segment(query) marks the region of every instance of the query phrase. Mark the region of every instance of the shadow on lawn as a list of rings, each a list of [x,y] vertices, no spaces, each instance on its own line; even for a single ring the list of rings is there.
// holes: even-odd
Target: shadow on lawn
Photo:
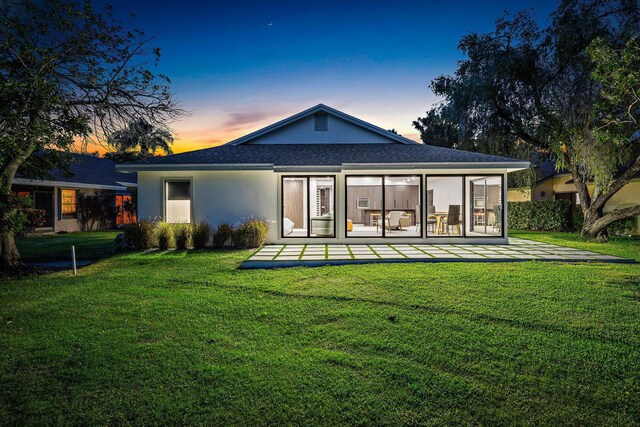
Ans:
[[[391,307],[403,310],[418,310],[430,313],[456,315],[474,321],[482,322],[486,324],[504,325],[531,331],[537,331],[552,332],[570,336],[596,340],[611,343],[628,343],[627,339],[598,335],[591,333],[587,330],[578,328],[561,327],[556,325],[515,319],[508,319],[484,313],[477,313],[451,308],[445,308],[433,305],[417,304],[409,304],[400,302],[384,301],[358,297],[323,295],[314,295],[291,293],[276,290],[260,289],[252,287],[229,285],[206,280],[194,281],[179,279],[175,279],[172,284],[213,286],[219,288],[230,289],[246,294],[259,294],[281,298],[287,298],[341,302],[352,302],[375,305],[381,307]],[[620,285],[619,281],[608,282],[613,285]]]

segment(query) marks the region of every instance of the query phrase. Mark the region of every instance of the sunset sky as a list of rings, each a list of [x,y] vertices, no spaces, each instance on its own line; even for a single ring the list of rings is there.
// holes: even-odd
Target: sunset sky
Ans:
[[[440,74],[453,72],[461,55],[456,47],[460,38],[470,32],[486,32],[492,30],[495,20],[506,10],[513,12],[529,8],[534,9],[541,23],[545,25],[549,13],[555,8],[556,1],[445,1],[333,2],[329,1],[255,2],[175,2],[117,0],[96,3],[97,8],[106,2],[113,5],[115,14],[131,26],[157,36],[153,44],[161,48],[162,54],[159,70],[172,78],[172,87],[181,103],[192,114],[172,124],[177,138],[173,151],[179,152],[219,145],[319,103],[324,103],[382,127],[396,129],[404,136],[418,140],[418,134],[410,124],[437,100],[427,87],[430,80]]]

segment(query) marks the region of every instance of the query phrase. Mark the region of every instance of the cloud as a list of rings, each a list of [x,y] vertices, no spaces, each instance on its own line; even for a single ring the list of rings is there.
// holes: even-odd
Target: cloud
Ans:
[[[252,125],[274,116],[274,113],[270,113],[261,111],[235,111],[226,113],[229,117],[221,126],[225,132],[231,132],[242,129],[246,129],[250,125]]]

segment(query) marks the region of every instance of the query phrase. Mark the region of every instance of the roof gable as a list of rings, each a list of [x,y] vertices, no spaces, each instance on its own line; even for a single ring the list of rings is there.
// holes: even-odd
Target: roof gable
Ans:
[[[264,145],[287,144],[366,144],[370,143],[381,144],[418,144],[413,141],[347,114],[323,104],[319,104],[314,107],[308,109],[240,138],[230,142],[224,145]],[[327,114],[328,126],[327,130],[315,131],[315,114]]]

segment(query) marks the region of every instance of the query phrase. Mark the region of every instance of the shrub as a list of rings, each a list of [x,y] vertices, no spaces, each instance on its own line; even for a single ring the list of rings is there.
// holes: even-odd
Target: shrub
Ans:
[[[191,243],[192,233],[192,227],[187,224],[175,224],[174,227],[174,231],[176,247],[178,249],[185,249],[189,247]]]
[[[207,222],[202,222],[193,224],[192,235],[193,244],[194,248],[199,249],[207,247],[211,238],[212,232],[212,228]]]
[[[19,209],[16,215],[17,220],[15,225],[18,227],[13,231],[17,237],[24,237],[27,233],[35,231],[36,228],[44,225],[46,212],[44,210],[29,208]]]
[[[573,227],[576,231],[580,231],[582,229],[584,221],[584,215],[582,211],[576,211],[572,213],[572,223]]]
[[[161,250],[166,250],[176,247],[176,243],[173,225],[165,223],[160,223],[157,229],[157,233],[158,245]]]
[[[550,201],[537,201],[515,202],[508,202],[508,223],[510,228],[514,229],[538,231],[568,231],[571,227],[570,202],[566,200],[554,200]]]
[[[235,228],[231,225],[227,223],[220,223],[213,232],[213,246],[217,248],[221,248],[225,246],[233,237],[235,232]]]
[[[157,225],[155,222],[145,221],[141,221],[136,223],[126,225],[122,228],[125,234],[125,239],[137,250],[146,250],[158,246],[158,242],[156,232]]]
[[[0,216],[4,215],[9,211],[15,211],[6,221],[0,222],[0,231],[12,230],[17,237],[25,236],[28,232],[36,230],[34,229],[43,225],[45,221],[45,211],[32,208],[33,203],[30,197],[25,197],[11,194],[0,195]]]
[[[265,242],[268,230],[268,224],[262,220],[250,220],[238,226],[232,238],[234,247],[245,248],[253,248],[261,246]]]
[[[112,225],[116,215],[115,204],[115,198],[113,194],[107,193],[86,194],[79,191],[77,198],[80,223],[80,226],[83,231],[88,231],[96,229],[104,229]]]
[[[634,216],[612,222],[607,228],[609,233],[613,235],[620,236],[632,236],[635,231],[638,221],[638,217]]]

